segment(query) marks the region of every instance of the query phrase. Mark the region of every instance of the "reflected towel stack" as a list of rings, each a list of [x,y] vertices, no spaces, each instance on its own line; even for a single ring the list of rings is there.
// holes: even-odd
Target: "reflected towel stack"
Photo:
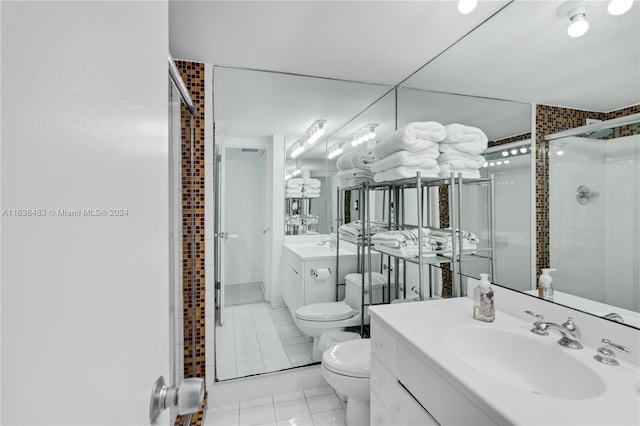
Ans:
[[[340,237],[345,240],[355,244],[362,243],[363,241],[363,237],[367,231],[363,229],[362,221],[358,220],[343,225],[339,227]],[[386,224],[371,222],[369,226],[370,230],[370,235],[374,235],[380,232],[388,230],[388,226]]]
[[[292,178],[286,181],[286,185],[285,198],[319,198],[321,190],[321,182],[317,179],[312,179]]]
[[[399,129],[391,136],[379,142],[374,149],[374,154],[378,160],[372,167],[372,172],[376,172],[373,179],[377,182],[384,182],[414,177],[419,171],[422,177],[438,177],[439,167],[437,160],[439,155],[438,144],[446,135],[445,128],[439,123],[431,121],[427,122],[416,122],[410,123]]]
[[[456,123],[444,126],[446,131],[446,136],[440,143],[439,147],[440,155],[438,159],[440,170],[440,177],[447,178],[453,173],[464,178],[479,178],[480,174],[479,170],[485,162],[484,158],[480,154],[486,150],[488,142],[488,138],[483,131],[477,128]]]

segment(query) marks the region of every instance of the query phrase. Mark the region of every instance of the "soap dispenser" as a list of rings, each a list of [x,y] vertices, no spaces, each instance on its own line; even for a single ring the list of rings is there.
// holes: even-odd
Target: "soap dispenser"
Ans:
[[[551,271],[556,271],[556,269],[550,268],[542,268],[542,273],[539,278],[538,294],[540,298],[542,298],[546,300],[553,301],[553,290],[552,283],[553,279],[550,274]]]
[[[473,297],[474,307],[473,314],[475,319],[480,321],[491,322],[495,320],[495,315],[494,294],[488,279],[489,275],[481,272],[479,285],[474,290]]]

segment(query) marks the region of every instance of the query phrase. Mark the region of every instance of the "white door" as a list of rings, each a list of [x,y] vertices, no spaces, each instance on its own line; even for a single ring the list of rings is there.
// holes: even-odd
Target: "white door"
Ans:
[[[169,310],[169,247],[167,86],[168,2],[1,2],[2,65],[1,74],[2,103],[1,179],[3,215],[1,219],[2,337],[2,424],[60,424],[149,425],[150,390],[157,376],[170,377]],[[159,424],[170,424],[166,411]]]

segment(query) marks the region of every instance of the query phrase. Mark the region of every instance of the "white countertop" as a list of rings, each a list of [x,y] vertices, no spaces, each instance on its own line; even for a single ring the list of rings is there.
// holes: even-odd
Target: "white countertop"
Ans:
[[[640,425],[640,368],[620,360],[620,366],[614,367],[600,363],[593,359],[597,349],[586,346],[581,350],[565,348],[558,344],[559,334],[551,331],[549,336],[539,336],[530,332],[533,321],[526,322],[497,309],[494,323],[485,323],[472,319],[472,300],[468,298],[457,298],[411,303],[373,306],[369,311],[372,317],[389,327],[397,334],[398,341],[410,349],[460,392],[499,424],[554,425]],[[505,384],[486,375],[459,358],[447,345],[446,334],[448,330],[461,326],[485,327],[501,329],[527,338],[536,339],[558,351],[563,351],[594,371],[604,381],[605,391],[597,397],[585,399],[570,399],[556,398],[525,391]],[[540,369],[553,367],[541,364]]]

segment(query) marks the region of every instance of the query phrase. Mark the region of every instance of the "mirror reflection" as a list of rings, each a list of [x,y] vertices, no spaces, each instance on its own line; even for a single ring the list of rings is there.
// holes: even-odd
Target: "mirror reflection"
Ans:
[[[565,23],[554,14],[561,2],[513,2],[396,87],[283,74],[214,67],[216,142],[232,150],[256,149],[265,163],[263,206],[245,206],[242,187],[230,190],[237,195],[222,221],[245,223],[258,220],[252,245],[262,247],[259,261],[247,260],[251,252],[237,246],[239,262],[228,260],[221,289],[217,360],[226,359],[225,343],[242,334],[243,315],[271,318],[276,339],[261,338],[259,332],[243,353],[253,354],[264,349],[279,361],[246,362],[258,368],[217,366],[218,380],[284,369],[316,362],[320,334],[307,327],[308,316],[295,317],[298,308],[321,302],[360,300],[364,280],[372,284],[371,303],[383,303],[459,295],[465,277],[489,271],[493,283],[539,297],[538,281],[543,269],[553,268],[554,302],[636,326],[640,302],[638,210],[638,125],[610,126],[559,137],[555,133],[640,112],[639,14],[628,14],[613,22],[599,3],[589,11],[595,25],[583,39],[569,40]],[[440,174],[442,140],[434,141],[438,154],[430,164],[439,168],[431,179],[421,179],[422,191],[413,183],[397,183],[404,175],[375,179],[380,167],[372,165],[400,151],[383,153],[380,147],[410,127],[430,123],[465,125],[486,135],[486,148],[474,154],[474,176],[459,184]],[[435,231],[450,228],[466,231],[443,236],[464,249],[460,261],[452,261],[453,246],[447,259],[437,257],[422,265],[361,246],[369,226],[382,223],[395,225],[382,231],[415,229],[421,225]],[[269,309],[236,305],[229,293],[248,281],[257,285],[256,295]],[[358,303],[358,319],[339,328],[365,335],[366,313]],[[269,266],[269,251],[282,251],[282,264]],[[261,265],[250,277],[240,277],[249,263]],[[489,253],[484,260],[470,262],[466,255]],[[238,242],[232,239],[225,242],[230,254]],[[259,168],[246,163],[233,166],[240,169]],[[605,59],[593,61],[594,50]],[[320,137],[312,132],[322,122]],[[224,224],[220,229],[240,234]],[[476,244],[469,249],[466,239]]]

